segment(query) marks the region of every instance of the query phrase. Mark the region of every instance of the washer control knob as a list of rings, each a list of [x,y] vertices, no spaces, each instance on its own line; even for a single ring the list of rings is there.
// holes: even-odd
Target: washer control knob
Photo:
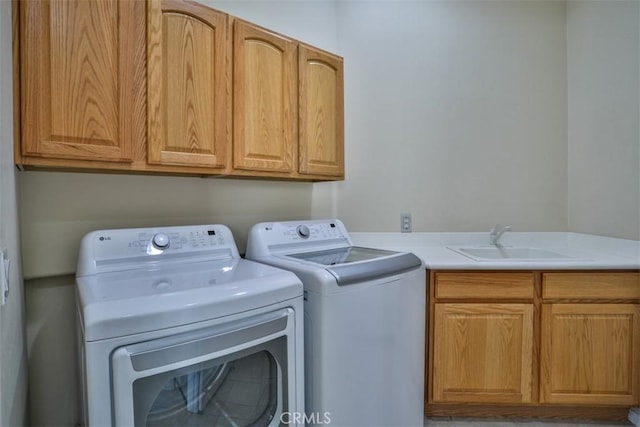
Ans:
[[[305,239],[309,238],[310,234],[310,231],[308,226],[304,225],[299,225],[297,228],[297,233],[301,238]]]
[[[170,244],[170,240],[168,235],[161,233],[159,233],[154,235],[152,239],[152,243],[154,247],[161,250],[166,249],[168,248]]]

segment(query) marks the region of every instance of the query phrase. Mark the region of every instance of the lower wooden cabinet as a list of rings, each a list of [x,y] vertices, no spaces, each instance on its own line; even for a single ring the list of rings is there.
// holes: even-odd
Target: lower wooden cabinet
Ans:
[[[467,304],[444,303],[435,305],[433,393],[433,401],[440,402],[525,403],[531,402],[532,392],[533,304]]]
[[[640,405],[640,271],[583,271],[579,272],[497,271],[432,271],[429,275],[428,361],[427,366],[425,413],[435,415],[477,415],[506,414],[513,416],[588,417],[592,415],[605,418],[624,418],[628,407]]]
[[[542,304],[541,403],[586,404],[607,404],[633,406],[639,403],[640,370],[640,304]]]

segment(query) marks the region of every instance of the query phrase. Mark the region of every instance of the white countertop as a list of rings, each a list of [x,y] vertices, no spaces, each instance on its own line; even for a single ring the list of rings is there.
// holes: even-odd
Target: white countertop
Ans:
[[[424,260],[428,269],[447,269],[490,270],[494,269],[509,270],[565,270],[578,269],[582,270],[607,269],[640,269],[640,241],[611,238],[577,233],[555,232],[507,232],[501,237],[500,244],[505,247],[527,247],[548,250],[571,257],[570,259],[505,260],[477,261],[448,248],[489,246],[489,232],[430,233],[425,232],[405,233],[373,232],[369,233],[355,232],[349,235],[355,245],[360,246],[392,250],[413,252]]]

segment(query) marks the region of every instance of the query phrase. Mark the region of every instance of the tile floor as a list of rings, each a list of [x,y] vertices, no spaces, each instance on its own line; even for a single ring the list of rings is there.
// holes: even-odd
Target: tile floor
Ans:
[[[425,427],[609,427],[634,426],[629,422],[597,422],[577,421],[573,422],[569,421],[550,421],[528,420],[498,420],[476,419],[461,419],[444,417],[442,418],[431,418],[425,419]]]

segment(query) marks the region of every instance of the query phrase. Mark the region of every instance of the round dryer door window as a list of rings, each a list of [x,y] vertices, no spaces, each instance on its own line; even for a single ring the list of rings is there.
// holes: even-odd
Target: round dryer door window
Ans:
[[[137,380],[134,384],[134,396],[138,396],[135,409],[136,425],[159,426],[187,426],[191,425],[230,426],[267,425],[276,416],[278,400],[277,391],[277,364],[273,356],[267,351],[263,350],[236,360],[210,367],[203,364]]]
[[[290,403],[294,398],[296,386],[288,354],[293,354],[293,309],[286,308],[237,322],[125,346],[115,350],[112,356],[113,395],[116,425],[157,426],[278,426],[283,414],[291,410]]]

